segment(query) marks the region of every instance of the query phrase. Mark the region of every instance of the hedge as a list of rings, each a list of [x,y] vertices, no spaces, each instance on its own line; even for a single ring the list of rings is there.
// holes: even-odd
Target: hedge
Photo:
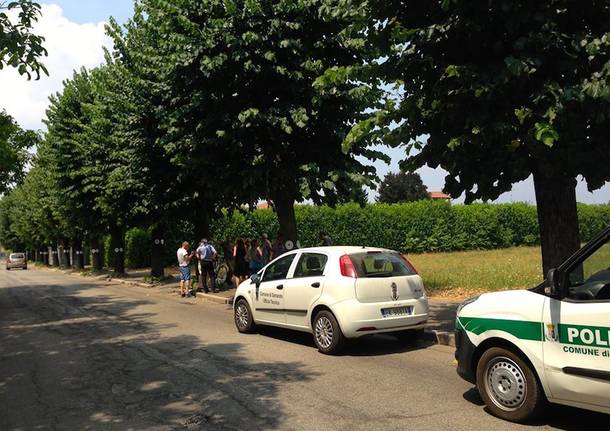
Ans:
[[[318,244],[319,231],[327,231],[337,244],[378,246],[408,252],[454,251],[480,249],[490,249],[539,244],[539,237],[536,207],[527,203],[452,205],[446,202],[432,201],[421,201],[404,204],[372,204],[362,207],[356,204],[341,205],[334,208],[323,206],[299,205],[295,207],[300,244],[304,247]],[[247,213],[227,214],[213,222],[212,230],[215,241],[233,240],[238,237],[246,238],[259,237],[264,232],[275,238],[278,230],[278,221],[272,210],[266,209]],[[587,241],[610,224],[610,205],[579,205],[578,209],[582,241]]]
[[[430,201],[421,201],[404,204],[371,204],[361,208],[358,204],[346,204],[333,208],[326,206],[297,205],[295,209],[300,243],[303,247],[317,245],[320,230],[328,232],[336,244],[377,246],[407,252],[425,252],[504,248],[512,246],[525,246],[539,244],[539,237],[536,207],[527,203],[452,205],[446,202]],[[246,213],[235,212],[216,219],[212,223],[212,237],[216,245],[227,240],[233,241],[237,238],[258,238],[265,232],[272,238],[276,237],[279,225],[273,210],[265,209]],[[132,228],[126,232],[126,267],[131,268],[150,266],[151,229]],[[610,226],[610,205],[594,205],[578,204],[578,211],[582,242],[588,241],[604,228]],[[185,239],[192,239],[193,228],[187,223],[173,224],[165,236],[165,246],[164,258],[166,265],[175,264],[175,251]],[[110,237],[106,236],[103,241],[106,266],[111,266],[113,252],[110,246]]]

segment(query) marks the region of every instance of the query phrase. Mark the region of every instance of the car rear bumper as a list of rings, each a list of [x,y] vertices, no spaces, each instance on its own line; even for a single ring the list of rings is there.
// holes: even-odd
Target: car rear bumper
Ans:
[[[26,269],[27,267],[27,263],[7,263],[6,266],[7,269]]]
[[[356,300],[345,301],[335,305],[334,310],[343,334],[348,338],[357,338],[364,335],[399,331],[424,328],[428,318],[428,301],[426,297],[416,299],[399,301],[376,303],[362,303]],[[401,306],[413,306],[413,314],[406,316],[400,316],[383,318],[381,315],[381,308],[403,307]]]

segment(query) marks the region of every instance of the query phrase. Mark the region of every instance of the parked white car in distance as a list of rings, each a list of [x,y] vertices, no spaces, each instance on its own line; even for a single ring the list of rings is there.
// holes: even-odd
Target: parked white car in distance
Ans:
[[[27,259],[25,253],[19,253],[10,253],[7,258],[6,265],[6,270],[9,270],[19,268],[27,271]]]
[[[312,333],[318,351],[327,354],[339,353],[347,338],[357,338],[364,335],[382,333],[394,333],[402,338],[413,339],[422,333],[428,318],[428,302],[421,277],[405,257],[395,251],[377,248],[332,246],[300,249],[281,255],[238,286],[234,299],[234,318],[237,329],[243,333],[253,332],[257,324],[282,327]]]

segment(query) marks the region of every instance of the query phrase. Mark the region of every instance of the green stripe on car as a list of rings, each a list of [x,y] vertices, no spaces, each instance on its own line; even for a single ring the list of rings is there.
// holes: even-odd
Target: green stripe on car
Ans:
[[[544,337],[543,326],[541,322],[485,318],[463,317],[458,317],[456,323],[458,327],[478,335],[486,331],[495,330],[506,332],[520,339],[538,341],[544,341]]]

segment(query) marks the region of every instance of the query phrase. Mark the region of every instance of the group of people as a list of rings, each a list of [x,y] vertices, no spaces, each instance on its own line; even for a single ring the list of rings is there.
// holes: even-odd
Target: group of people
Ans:
[[[177,250],[177,256],[180,272],[180,294],[183,298],[191,294],[190,288],[191,274],[190,266],[192,258],[196,258],[198,262],[198,271],[200,275],[200,287],[204,292],[208,293],[207,278],[209,277],[211,281],[211,287],[213,292],[217,292],[216,281],[214,266],[214,261],[217,257],[217,252],[213,245],[206,239],[202,239],[197,248],[189,254],[190,244],[188,241],[183,242],[182,247]]]
[[[271,241],[267,234],[263,234],[260,239],[245,239],[239,238],[236,240],[232,250],[233,264],[233,282],[238,285],[245,280],[252,274],[256,273],[268,263],[286,251],[284,240],[281,234],[275,241]]]
[[[271,241],[267,234],[262,234],[260,238],[245,239],[239,238],[232,244],[226,241],[222,247],[225,259],[231,270],[232,274],[231,282],[236,286],[264,267],[269,262],[288,251],[287,245],[290,249],[292,242],[285,242],[283,235],[279,234],[275,240]],[[197,258],[200,277],[200,288],[208,294],[207,278],[210,277],[212,291],[217,292],[214,262],[218,254],[211,242],[203,238],[196,249],[189,254],[190,246],[189,242],[185,241],[177,252],[177,257],[180,270],[180,295],[184,297],[191,294],[189,287],[191,279],[191,272],[190,265],[193,258]],[[319,232],[320,246],[332,246],[333,242],[330,236],[325,232]]]

